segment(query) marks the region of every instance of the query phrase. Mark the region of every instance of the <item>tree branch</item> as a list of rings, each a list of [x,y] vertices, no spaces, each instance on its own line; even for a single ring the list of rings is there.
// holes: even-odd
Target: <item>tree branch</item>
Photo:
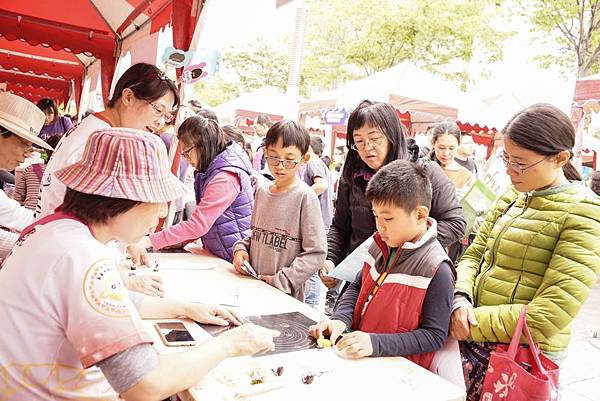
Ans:
[[[577,39],[573,33],[567,28],[565,22],[561,20],[560,14],[557,8],[552,6],[549,2],[543,1],[544,4],[546,4],[546,11],[547,9],[546,15],[552,20],[555,25],[561,32],[566,39],[573,44],[574,50],[578,52],[579,46]]]
[[[585,68],[588,69],[590,69],[593,65],[595,60],[599,57],[600,57],[600,45],[598,45],[595,49],[591,56],[588,59],[585,64]]]

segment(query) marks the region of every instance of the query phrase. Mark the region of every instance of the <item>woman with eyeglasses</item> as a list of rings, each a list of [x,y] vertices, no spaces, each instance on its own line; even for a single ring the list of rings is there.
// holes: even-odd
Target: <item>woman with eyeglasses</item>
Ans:
[[[321,279],[328,288],[337,287],[337,280],[326,275],[350,253],[376,231],[375,219],[371,210],[371,206],[365,197],[366,187],[371,177],[382,167],[395,160],[401,159],[417,161],[419,149],[415,146],[409,149],[403,128],[393,106],[387,103],[382,103],[365,100],[349,115],[347,137],[348,153],[339,185],[333,221],[328,233],[328,252],[327,259],[320,272]],[[443,246],[447,247],[461,238],[464,234],[466,222],[456,197],[454,185],[445,175],[437,164],[427,160],[419,159],[432,183],[433,196],[430,216],[438,221],[438,237]],[[333,290],[328,292],[328,306],[332,306],[336,296]]]
[[[160,130],[164,124],[170,122],[173,118],[172,112],[179,104],[179,95],[174,82],[169,79],[154,65],[143,63],[132,65],[119,79],[115,87],[113,96],[105,107],[104,111],[92,114],[85,118],[61,140],[47,166],[42,181],[42,187],[35,217],[43,217],[52,213],[63,201],[66,188],[57,180],[52,175],[57,170],[72,164],[81,159],[87,138],[96,130],[112,127],[132,128],[154,133]]]
[[[131,128],[153,133],[160,130],[164,124],[173,120],[173,112],[179,104],[178,92],[174,82],[167,78],[160,69],[150,64],[140,63],[132,66],[120,77],[115,86],[113,95],[102,112],[90,114],[62,138],[47,165],[42,178],[40,196],[35,212],[37,219],[51,214],[63,203],[66,187],[54,177],[55,171],[79,161],[82,157],[86,141],[94,131],[112,127]],[[159,275],[139,275],[128,277],[124,274],[123,278],[129,289],[142,292],[148,295],[163,296],[162,282]],[[144,254],[128,251],[135,263],[144,262]]]
[[[450,335],[460,341],[469,400],[478,400],[491,352],[500,344],[510,342],[523,305],[528,305],[526,319],[534,340],[546,355],[557,362],[563,359],[570,339],[570,325],[597,279],[600,268],[600,201],[591,190],[582,184],[580,175],[571,163],[572,151],[575,141],[575,131],[568,116],[552,105],[538,104],[529,107],[516,114],[503,129],[504,162],[513,187],[497,201],[488,213],[473,243],[459,262]]]
[[[197,205],[190,219],[144,238],[137,246],[144,248],[152,247],[156,250],[170,246],[189,242],[201,238],[205,248],[220,258],[231,261],[233,244],[250,235],[251,218],[253,202],[253,190],[251,180],[252,168],[246,152],[236,143],[230,140],[215,121],[199,116],[193,116],[184,121],[179,128],[178,137],[182,145],[182,155],[196,169],[194,185]]]
[[[34,104],[23,98],[8,92],[0,92],[0,171],[12,171],[27,158],[32,154],[33,145],[49,150],[53,150],[48,144],[39,138],[38,134],[42,127],[45,119],[44,114]],[[18,233],[33,222],[33,212],[23,207],[16,201],[8,197],[4,191],[0,188],[0,225],[13,231],[0,229],[0,262],[11,250],[19,237]]]

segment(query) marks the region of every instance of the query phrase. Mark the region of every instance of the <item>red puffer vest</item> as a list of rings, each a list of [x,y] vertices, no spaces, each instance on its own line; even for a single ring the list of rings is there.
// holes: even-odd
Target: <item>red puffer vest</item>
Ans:
[[[353,329],[371,333],[402,333],[412,331],[419,327],[421,320],[421,312],[427,289],[440,264],[445,261],[450,262],[446,252],[436,238],[436,222],[430,219],[430,226],[423,238],[416,243],[405,243],[396,253],[385,278],[378,290],[374,291],[375,285],[388,266],[389,254],[389,249],[376,231],[374,238],[374,242],[369,249],[367,259],[364,263],[362,271],[362,284],[355,308],[353,319],[354,325]],[[408,359],[428,369],[435,353],[408,355]]]

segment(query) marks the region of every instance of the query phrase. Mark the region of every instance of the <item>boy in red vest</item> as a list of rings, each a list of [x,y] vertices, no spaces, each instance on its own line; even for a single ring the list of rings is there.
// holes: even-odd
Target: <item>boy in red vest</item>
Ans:
[[[421,167],[408,161],[397,160],[380,169],[369,182],[366,192],[367,199],[371,202],[376,221],[377,229],[362,268],[340,300],[331,317],[310,328],[310,334],[316,338],[326,335],[340,352],[351,358],[359,358],[369,356],[403,356],[428,369],[435,354],[447,340],[454,286],[454,272],[446,252],[436,238],[436,221],[428,217],[432,199],[431,183]]]

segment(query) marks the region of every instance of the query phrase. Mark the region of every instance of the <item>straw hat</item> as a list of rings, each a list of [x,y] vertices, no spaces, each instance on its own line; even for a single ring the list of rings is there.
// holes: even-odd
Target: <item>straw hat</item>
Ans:
[[[8,92],[0,92],[0,126],[8,130],[12,133],[38,146],[50,150],[54,150],[48,144],[38,137],[39,133],[45,122],[45,114],[34,104],[23,98]]]
[[[170,172],[166,147],[159,137],[140,130],[124,128],[108,128],[93,132],[87,141],[83,156],[79,162],[55,172],[55,177],[71,189],[84,193],[151,203],[159,203],[172,201],[181,197],[184,193],[184,187],[177,177]]]

